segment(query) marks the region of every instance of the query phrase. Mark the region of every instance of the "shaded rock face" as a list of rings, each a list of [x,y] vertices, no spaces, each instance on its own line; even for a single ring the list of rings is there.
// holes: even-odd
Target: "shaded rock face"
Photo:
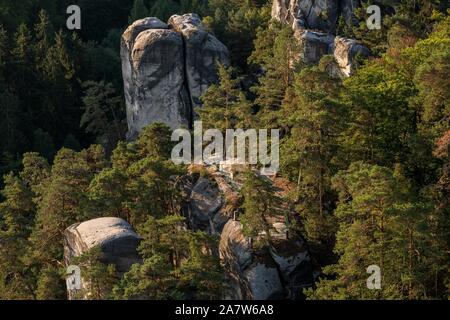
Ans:
[[[204,178],[200,178],[194,186],[190,195],[190,214],[191,212],[190,220],[195,229],[200,229],[212,234],[219,232],[224,226],[219,224],[219,225],[214,222],[215,217],[218,213],[222,206],[222,198],[219,190],[213,182]]]
[[[108,264],[114,264],[118,272],[126,272],[133,264],[141,261],[137,252],[137,248],[140,242],[140,238],[129,224],[125,221],[119,218],[99,218],[92,220],[75,224],[66,229],[64,235],[64,253],[65,261],[69,264],[72,257],[77,257],[95,247],[100,247],[103,254],[103,261]]]
[[[300,44],[301,50],[301,57],[307,63],[318,63],[321,58],[325,55],[333,55],[338,65],[338,70],[333,70],[332,75],[347,77],[351,75],[353,71],[356,57],[358,55],[365,57],[369,56],[370,52],[368,48],[355,40],[335,36],[336,28],[338,20],[342,16],[349,25],[354,25],[358,23],[353,11],[360,5],[360,2],[355,0],[338,0],[334,1],[318,0],[274,0],[272,10],[272,17],[280,22],[291,25]]]
[[[184,215],[188,217],[190,229],[201,230],[211,234],[220,236],[225,225],[234,215],[239,205],[239,195],[231,186],[225,175],[219,172],[212,170],[209,177],[201,177],[196,180],[185,183],[184,197],[187,204],[183,210]]]
[[[222,231],[219,249],[221,257],[229,274],[232,286],[231,299],[250,299],[259,300],[288,298],[297,300],[301,295],[302,289],[312,285],[313,280],[309,254],[302,240],[289,240],[273,242],[271,246],[258,249],[253,249],[252,240],[243,234],[242,225],[239,221],[229,220]]]
[[[307,246],[301,238],[288,238],[284,215],[267,218],[267,222],[273,226],[272,240],[270,245],[255,248],[252,239],[244,235],[242,223],[238,221],[240,201],[238,189],[240,187],[225,174],[213,168],[208,168],[208,175],[186,183],[188,191],[184,193],[187,198],[188,208],[184,213],[189,219],[189,228],[196,230],[201,230],[220,238],[219,248],[220,258],[224,266],[231,289],[223,298],[230,299],[262,300],[271,299],[297,299],[302,298],[302,288],[311,287],[313,282],[312,266]],[[284,237],[277,237],[277,230]]]
[[[185,65],[188,89],[190,94],[191,101],[194,111],[194,118],[196,115],[194,110],[202,106],[200,98],[211,84],[218,81],[216,69],[218,63],[229,65],[229,52],[225,45],[221,43],[218,39],[205,29],[199,16],[195,14],[187,14],[183,15],[175,15],[170,18],[168,24],[176,31],[182,34],[185,44],[185,56],[186,60]]]
[[[143,128],[149,124],[156,122],[164,123],[173,129],[190,126],[195,116],[195,109],[201,105],[200,98],[211,84],[217,82],[217,62],[228,65],[228,50],[223,44],[204,28],[198,15],[192,14],[181,16],[174,16],[170,18],[169,25],[156,18],[147,18],[134,22],[123,34],[121,44],[121,55],[129,132],[127,137],[133,140]]]
[[[118,218],[100,218],[75,224],[66,229],[64,233],[64,258],[66,266],[71,265],[72,257],[78,257],[95,247],[100,247],[102,254],[101,261],[106,264],[114,264],[118,273],[125,273],[134,264],[142,261],[138,254],[137,249],[141,239],[127,222]]]

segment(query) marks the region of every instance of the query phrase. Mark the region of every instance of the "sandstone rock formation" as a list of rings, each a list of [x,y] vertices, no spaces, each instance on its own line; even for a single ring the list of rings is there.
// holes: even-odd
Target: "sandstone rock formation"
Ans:
[[[229,52],[225,45],[223,44],[204,27],[198,14],[186,14],[184,15],[174,15],[169,19],[168,24],[176,31],[183,35],[185,46],[185,66],[188,90],[190,94],[191,104],[194,109],[194,117],[195,115],[195,109],[201,106],[200,98],[211,84],[218,81],[216,70],[217,62],[227,65],[229,64]]]
[[[358,0],[337,0],[333,1],[323,0],[274,0],[272,11],[272,17],[284,23],[286,23],[292,26],[294,30],[301,29],[310,29],[317,30],[328,33],[335,33],[338,20],[340,16],[343,16],[346,22],[350,24],[358,23],[353,10],[360,4]]]
[[[201,177],[192,173],[184,178],[185,189],[183,193],[187,205],[181,213],[187,217],[187,227],[193,230],[201,230],[220,238],[219,253],[231,286],[230,292],[224,293],[224,298],[237,299],[253,299],[257,300],[290,298],[297,299],[301,297],[302,288],[312,286],[313,277],[309,252],[304,241],[298,237],[287,238],[285,216],[272,217],[266,221],[273,226],[271,245],[255,246],[252,239],[244,235],[242,223],[238,221],[239,216],[237,212],[240,201],[236,186],[225,174],[210,168],[208,174]],[[133,264],[142,262],[136,249],[141,240],[128,223],[119,218],[100,218],[75,224],[65,230],[64,239],[64,255],[66,267],[71,265],[74,257],[78,257],[95,247],[100,247],[102,254],[102,262],[115,265],[119,273],[125,273]],[[68,290],[69,299],[78,297],[77,292]],[[82,288],[89,292],[89,284],[82,282]]]
[[[141,259],[138,254],[137,249],[140,242],[140,238],[126,221],[118,218],[100,218],[75,224],[66,229],[64,233],[64,258],[66,266],[71,265],[72,258],[78,257],[95,247],[99,247],[102,253],[101,261],[106,264],[115,264],[117,272],[122,273],[128,271],[131,266],[136,263],[140,263]],[[69,290],[69,299],[72,293]]]
[[[309,254],[302,240],[296,240],[274,241],[271,246],[255,249],[250,238],[244,236],[241,222],[230,220],[225,226],[221,235],[220,246],[220,254],[230,277],[233,290],[230,299],[251,299],[258,300],[286,298],[296,299],[300,297],[303,288],[311,286],[313,281]]]
[[[319,0],[315,1],[309,0],[274,0],[272,10],[272,17],[281,22],[292,26],[301,48],[301,58],[307,63],[316,63],[325,55],[333,55],[338,65],[338,72],[340,76],[348,77],[352,74],[354,66],[355,58],[358,54],[367,57],[370,53],[367,47],[355,40],[335,36],[338,19],[342,16],[349,25],[358,23],[353,11],[361,4],[356,0],[341,0],[333,1]]]
[[[213,233],[219,232],[223,226],[215,225],[214,220],[216,214],[218,213],[222,206],[222,198],[219,190],[212,180],[201,178],[195,183],[190,195],[190,211],[191,215],[190,220],[196,229],[204,230]]]
[[[210,169],[208,177],[201,177],[192,185],[189,197],[189,207],[190,227],[220,236],[219,252],[231,285],[231,290],[225,298],[236,299],[253,299],[257,300],[286,298],[297,299],[301,297],[302,289],[311,286],[313,281],[311,262],[308,249],[303,240],[297,237],[291,239],[287,238],[285,220],[284,216],[278,216],[268,219],[268,223],[273,226],[272,240],[271,245],[255,248],[252,239],[243,235],[243,226],[238,220],[238,211],[239,201],[236,189],[239,185],[234,185],[224,173]]]
[[[129,132],[127,137],[132,140],[146,125],[156,122],[163,122],[173,129],[190,126],[195,116],[195,109],[200,106],[200,97],[212,83],[217,82],[217,62],[228,65],[228,50],[223,44],[204,28],[198,15],[194,14],[188,14],[183,16],[176,15],[170,18],[168,25],[156,18],[147,18],[134,22],[123,34],[121,44],[121,55]]]

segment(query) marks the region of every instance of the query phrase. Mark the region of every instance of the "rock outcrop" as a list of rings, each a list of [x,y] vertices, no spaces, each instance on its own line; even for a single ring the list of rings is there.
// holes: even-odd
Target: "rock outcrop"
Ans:
[[[333,1],[323,0],[274,0],[272,10],[272,17],[284,23],[291,25],[294,30],[301,29],[311,29],[334,34],[335,32],[339,17],[342,16],[348,24],[355,24],[358,22],[354,14],[354,9],[360,5],[359,0],[337,0]]]
[[[216,215],[218,214],[222,206],[222,197],[218,188],[213,181],[204,178],[200,178],[193,187],[190,196],[190,220],[194,228],[206,231],[209,233],[214,234],[221,231],[223,227],[221,224],[217,225],[214,220]]]
[[[189,14],[181,16],[175,15],[169,19],[169,25],[156,18],[147,18],[134,22],[123,34],[121,44],[121,55],[129,132],[127,137],[132,140],[146,125],[156,122],[163,122],[173,129],[190,126],[195,116],[195,109],[201,105],[200,98],[211,84],[217,82],[217,62],[228,65],[228,50],[223,44],[204,28],[198,15],[194,14]]]
[[[335,35],[338,21],[341,15],[350,26],[358,23],[353,11],[361,4],[356,0],[341,0],[333,1],[319,0],[315,1],[309,0],[274,0],[272,10],[272,18],[289,25],[293,28],[296,37],[300,44],[301,50],[301,58],[307,63],[317,63],[325,55],[333,55],[339,68],[331,74],[346,77],[351,75],[354,69],[355,59],[357,55],[366,56],[370,54],[369,49],[356,40],[343,38]]]
[[[231,291],[224,297],[230,299],[247,299],[251,300],[280,299],[284,298],[297,299],[301,297],[303,288],[312,286],[313,279],[311,263],[308,249],[303,239],[295,236],[288,238],[284,215],[271,217],[266,221],[273,227],[271,231],[271,245],[255,246],[252,239],[244,235],[242,225],[239,220],[239,206],[238,183],[234,182],[225,174],[210,167],[207,176],[198,178],[192,185],[188,194],[189,209],[187,214],[189,218],[189,227],[196,230],[201,230],[220,237],[219,252],[231,286]]]
[[[256,249],[253,246],[252,239],[244,235],[242,225],[239,221],[229,220],[222,231],[219,250],[221,257],[230,278],[232,287],[230,299],[248,299],[259,300],[289,298],[298,299],[301,295],[303,288],[311,286],[313,281],[309,253],[302,239],[291,240],[273,241],[271,245]]]
[[[118,218],[100,218],[75,224],[66,229],[64,233],[64,258],[66,266],[71,265],[73,258],[78,257],[96,247],[100,248],[102,254],[101,261],[106,264],[111,264],[115,265],[117,272],[122,273],[128,271],[131,266],[136,263],[140,263],[141,259],[138,254],[137,249],[141,239],[127,222]],[[69,290],[69,298],[71,298],[71,291]],[[85,288],[85,284],[81,284]]]
[[[200,98],[211,84],[218,81],[216,69],[218,63],[229,65],[229,52],[225,45],[223,44],[204,27],[200,18],[197,14],[186,14],[184,15],[174,15],[169,19],[168,24],[176,31],[180,33],[183,37],[185,45],[185,69],[186,73],[188,90],[190,94],[191,104],[194,109],[194,117],[196,116],[195,109],[201,106]]]
[[[273,226],[270,245],[255,245],[254,240],[244,235],[238,212],[240,200],[237,190],[238,184],[234,184],[226,175],[208,167],[208,173],[201,177],[194,173],[183,177],[183,197],[185,197],[186,205],[181,213],[188,218],[186,226],[193,230],[200,230],[219,237],[220,241],[218,250],[232,290],[224,293],[224,298],[233,299],[263,300],[268,299],[297,299],[301,297],[302,289],[312,285],[313,277],[309,252],[304,240],[297,236],[288,237],[288,233],[284,215],[269,217],[266,222]],[[72,265],[75,259],[94,248],[101,248],[101,261],[106,264],[114,264],[119,274],[125,273],[133,264],[143,262],[136,250],[141,239],[127,222],[118,218],[100,218],[75,224],[66,229],[64,235],[64,256],[66,266]],[[89,298],[89,283],[82,282],[83,270],[81,270],[82,298]],[[80,298],[80,292],[68,290],[69,299]]]

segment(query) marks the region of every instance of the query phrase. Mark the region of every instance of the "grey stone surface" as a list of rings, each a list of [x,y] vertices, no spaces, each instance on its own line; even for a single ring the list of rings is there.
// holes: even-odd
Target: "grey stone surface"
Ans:
[[[216,229],[215,227],[211,225],[215,216],[222,206],[222,198],[218,189],[210,179],[200,178],[196,183],[191,192],[190,198],[191,214],[191,219],[192,223],[197,228],[209,231],[209,233],[213,233],[211,228]]]
[[[269,255],[261,255],[265,258],[255,258],[251,239],[244,236],[241,222],[230,220],[225,226],[221,235],[219,250],[221,258],[229,275],[230,279],[234,279],[231,294],[231,299],[243,299],[260,300],[280,298],[285,294],[276,267]]]
[[[185,64],[188,89],[190,93],[191,101],[195,114],[195,109],[201,106],[200,98],[211,84],[218,82],[217,73],[217,63],[229,65],[229,52],[225,45],[220,42],[215,36],[206,30],[201,21],[201,18],[196,14],[191,13],[183,15],[174,15],[169,19],[168,23],[173,29],[182,34],[185,44],[186,63]]]
[[[281,280],[288,293],[287,297],[291,299],[297,299],[301,296],[303,288],[313,286],[313,273],[309,252],[304,241],[299,239],[290,240],[274,243],[269,247],[269,252],[277,266],[281,277]]]
[[[140,238],[126,221],[118,218],[99,218],[81,223],[74,224],[66,229],[64,233],[64,256],[66,264],[70,266],[70,262],[73,257],[78,257],[95,247],[99,247],[103,255],[101,260],[107,264],[114,264],[118,272],[125,272],[135,263],[139,263],[141,260],[137,252],[137,247],[140,242]]]
[[[233,282],[231,298],[238,299],[251,299],[256,300],[281,299],[287,296],[297,298],[296,294],[291,294],[296,286],[307,286],[302,282],[296,281],[304,278],[296,276],[302,273],[309,273],[309,257],[307,252],[303,246],[300,251],[295,251],[301,247],[293,246],[289,252],[285,251],[279,253],[275,247],[254,249],[252,245],[252,240],[243,234],[242,224],[237,221],[230,220],[225,226],[221,235],[219,250],[222,260]]]
[[[243,273],[244,278],[246,279],[249,285],[251,293],[251,298],[254,300],[263,300],[282,299],[284,296],[284,289],[281,283],[276,267],[273,265],[268,265],[265,263],[257,263],[246,269]]]
[[[316,30],[328,33],[335,33],[338,20],[341,15],[342,15],[348,24],[356,24],[357,21],[354,15],[354,11],[360,4],[358,0],[336,0],[332,1],[324,0],[274,0],[272,8],[272,17],[284,23],[291,25],[295,30],[299,28]]]
[[[130,25],[122,36],[121,47],[121,55],[128,126],[128,139],[133,140],[145,126],[155,122],[161,122],[173,129],[190,127],[195,115],[195,109],[201,106],[200,98],[211,84],[217,82],[217,62],[228,64],[228,50],[222,43],[204,28],[199,17],[195,13],[182,16],[174,16],[170,18],[170,26],[156,18],[147,18],[139,20]]]
[[[352,74],[355,64],[355,57],[359,54],[365,57],[370,54],[369,49],[356,40],[343,38],[335,35],[338,19],[342,16],[349,25],[353,25],[358,23],[353,11],[361,4],[356,0],[341,0],[333,1],[319,0],[315,1],[309,0],[273,0],[272,17],[280,22],[291,25],[300,44],[302,57],[306,63],[318,63],[324,55],[333,55],[337,63],[338,69],[333,69],[330,73],[334,76],[348,77]]]
[[[333,50],[333,54],[335,59],[338,64],[341,71],[344,76],[351,76],[354,70],[354,65],[355,59],[359,54],[363,57],[367,57],[371,54],[368,48],[359,42],[353,39],[350,39],[337,36],[334,41]]]
[[[185,86],[183,41],[180,34],[168,29],[167,25],[155,18],[147,18],[135,22],[126,30],[122,38],[121,52],[122,66],[129,132],[129,138],[133,139],[146,125],[156,122],[163,122],[173,129],[189,125],[190,104]]]

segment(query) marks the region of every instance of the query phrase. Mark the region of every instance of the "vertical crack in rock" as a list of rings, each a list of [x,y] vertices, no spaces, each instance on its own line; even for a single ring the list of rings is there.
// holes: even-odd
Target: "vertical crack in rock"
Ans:
[[[204,27],[199,16],[195,14],[187,14],[182,16],[176,15],[172,16],[167,25],[156,18],[146,18],[137,21],[127,28],[122,37],[121,48],[122,69],[127,111],[127,118],[129,130],[127,138],[132,141],[146,125],[156,122],[161,122],[167,125],[172,129],[190,127],[197,116],[195,111],[202,106],[200,98],[211,84],[218,82],[217,69],[217,62],[229,66],[229,53],[227,48],[213,35]]]
[[[186,90],[187,94],[187,100],[186,102],[188,106],[188,125],[189,129],[193,129],[194,117],[194,105],[193,107],[191,92],[189,86],[188,75],[186,67],[187,63],[187,52],[186,41],[184,37],[182,37],[183,49],[183,55],[184,75],[184,84],[183,84]]]
[[[185,43],[186,60],[185,64],[186,78],[188,85],[193,111],[193,121],[197,118],[196,110],[201,107],[202,104],[200,99],[210,85],[218,82],[217,71],[217,64],[220,63],[225,65],[229,65],[229,53],[227,48],[212,34],[203,26],[200,16],[193,13],[182,15],[174,15],[169,19],[168,23],[171,27],[182,35]]]

